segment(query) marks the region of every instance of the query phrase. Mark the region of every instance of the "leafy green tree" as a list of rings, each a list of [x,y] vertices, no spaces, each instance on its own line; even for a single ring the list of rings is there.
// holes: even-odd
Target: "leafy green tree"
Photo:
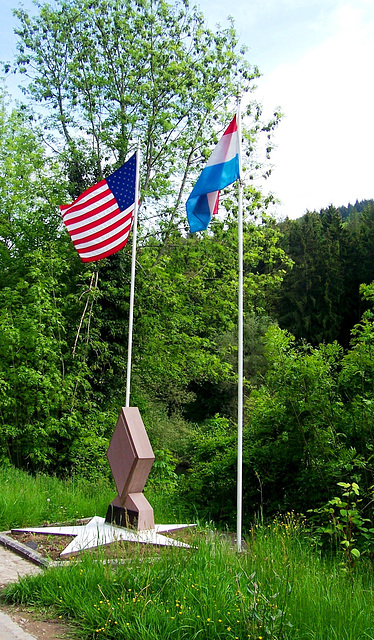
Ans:
[[[0,254],[4,268],[0,274],[0,278],[10,278],[6,268],[11,258],[17,259],[21,252],[32,251],[38,248],[49,239],[57,236],[61,226],[61,220],[53,206],[57,199],[63,197],[64,190],[60,186],[56,163],[47,158],[45,152],[40,133],[36,133],[32,128],[33,116],[25,107],[13,110],[9,115],[6,106],[6,96],[0,95]]]
[[[262,483],[264,504],[273,509],[279,507],[305,509],[308,504],[318,502],[325,494],[332,478],[338,479],[344,465],[339,456],[345,459],[344,442],[339,435],[342,422],[341,404],[337,386],[337,372],[341,357],[341,349],[338,344],[320,345],[319,349],[312,348],[308,345],[298,348],[293,337],[276,327],[270,327],[265,342],[269,368],[262,387],[253,391],[247,405],[247,418],[246,443],[252,454],[255,469]]]
[[[127,357],[127,348],[130,253],[122,252],[96,265],[82,265],[61,225],[56,206],[65,196],[59,177],[59,167],[44,151],[41,138],[29,113],[23,109],[7,115],[4,108],[1,143],[2,198],[0,307],[1,325],[1,417],[3,426],[2,455],[18,465],[33,469],[66,470],[76,467],[83,470],[94,464],[90,451],[102,456],[116,413],[123,402]],[[200,392],[198,385],[232,379],[233,373],[225,352],[217,346],[219,336],[234,329],[237,319],[237,227],[232,202],[226,198],[227,222],[214,221],[210,233],[188,239],[175,229],[166,247],[162,240],[143,232],[139,245],[133,368],[134,392],[143,404],[142,397],[160,401],[172,415]],[[283,274],[279,266],[286,257],[276,244],[278,236],[273,227],[248,220],[245,230],[245,265],[246,311],[250,312],[265,297],[265,290],[275,286]],[[258,262],[264,259],[277,265],[272,274],[257,273]]]
[[[258,71],[250,68],[238,46],[238,39],[233,26],[213,32],[206,27],[203,16],[196,8],[190,9],[188,2],[178,2],[172,5],[160,0],[156,2],[133,0],[59,0],[54,6],[37,3],[39,13],[32,18],[23,8],[15,12],[20,21],[17,68],[31,79],[26,91],[35,101],[49,109],[45,125],[50,130],[55,142],[64,153],[71,195],[75,196],[88,184],[113,170],[113,162],[121,164],[140,139],[142,150],[142,196],[144,201],[143,216],[162,231],[164,241],[170,232],[170,225],[177,221],[184,188],[193,169],[199,168],[209,152],[207,144],[227,119],[227,107],[240,85],[244,93],[250,92]],[[252,150],[261,131],[265,137],[267,150],[271,151],[271,131],[279,119],[277,112],[271,122],[261,125],[261,110],[253,101],[248,108],[252,124],[244,134]]]
[[[361,285],[361,292],[364,299],[370,307],[363,315],[362,321],[353,328],[352,335],[351,348],[344,356],[339,378],[341,393],[345,403],[347,413],[346,430],[347,446],[354,447],[367,463],[362,470],[362,476],[357,479],[366,488],[373,484],[374,470],[372,462],[372,456],[374,449],[374,374],[373,361],[374,327],[373,314],[374,292],[373,282],[369,285]]]
[[[361,293],[370,308],[364,314],[361,322],[353,328],[350,348],[346,353],[337,342],[315,346],[298,343],[293,336],[275,325],[270,325],[263,339],[266,361],[261,385],[253,387],[245,403],[243,461],[244,490],[243,495],[244,513],[248,523],[259,510],[266,516],[282,510],[294,509],[306,513],[307,509],[315,509],[322,514],[325,505],[334,499],[337,483],[358,483],[362,496],[362,512],[372,528],[372,489],[374,482],[373,452],[374,448],[374,371],[373,367],[374,317],[373,313],[374,285],[361,285]],[[212,428],[211,432],[194,430],[189,451],[190,465],[186,485],[187,496],[197,492],[196,500],[203,512],[217,518],[224,516],[230,525],[234,525],[235,507],[232,503],[236,473],[236,427],[234,422],[223,421],[216,415],[213,425],[218,421],[221,429]],[[211,496],[220,495],[217,503]],[[204,493],[204,483],[210,490]]]
[[[236,494],[236,437],[235,424],[217,414],[200,424],[199,429],[191,433],[187,454],[189,465],[187,476],[181,489],[184,499],[191,510],[195,510],[208,520],[234,525],[236,512],[236,502],[233,498]]]
[[[82,323],[80,340],[75,344],[80,320],[89,294],[81,291],[86,280],[91,281],[93,276],[82,267],[67,236],[63,231],[57,205],[65,196],[58,165],[45,152],[41,136],[29,111],[23,108],[7,112],[3,99],[0,108],[0,380],[0,421],[1,427],[0,458],[9,460],[19,466],[42,470],[61,471],[71,468],[75,443],[86,436],[92,429],[93,415],[98,413],[92,390],[92,379],[86,355],[87,345],[92,338],[87,327],[88,318]]]
[[[57,303],[56,276],[61,267],[49,241],[57,236],[60,223],[50,212],[50,203],[56,195],[55,168],[50,162],[48,178],[45,170],[48,163],[40,140],[31,127],[30,114],[25,110],[14,110],[8,117],[3,100],[0,110],[0,312],[1,323],[0,340],[2,389],[0,412],[2,426],[1,454],[18,464],[44,465],[48,458],[54,458],[51,441],[55,443],[66,427],[59,424],[63,396],[70,383],[64,377],[64,319]]]
[[[225,223],[216,220],[207,234],[189,238],[182,196],[206,159],[226,123],[238,82],[247,94],[259,72],[247,65],[232,24],[227,29],[207,30],[202,14],[185,3],[102,0],[59,0],[55,6],[37,2],[38,15],[31,17],[22,9],[15,11],[20,21],[17,67],[31,79],[26,92],[42,108],[43,138],[37,131],[32,114],[24,109],[14,114],[13,135],[8,137],[6,116],[1,138],[7,155],[1,167],[15,185],[9,197],[4,186],[1,226],[1,256],[7,271],[0,282],[3,362],[1,369],[4,435],[1,452],[15,463],[53,470],[89,467],[102,454],[109,424],[123,402],[127,355],[128,311],[130,260],[128,249],[96,265],[82,265],[62,227],[57,206],[123,162],[140,138],[142,153],[142,201],[136,297],[133,374],[134,394],[144,406],[158,400],[171,416],[200,393],[202,385],[235,379],[232,368],[218,344],[220,336],[233,331],[237,320],[237,204],[229,192],[221,198],[226,211]],[[280,283],[286,258],[278,243],[279,232],[265,214],[267,202],[255,188],[245,187],[245,313],[262,312],[267,295]],[[258,139],[265,138],[267,155],[271,150],[271,133],[280,115],[263,124],[259,107],[253,100],[246,109],[250,124],[245,130],[248,176],[256,170],[255,150]],[[20,437],[23,395],[27,396],[25,438]],[[159,448],[172,448],[166,441]]]
[[[176,232],[167,248],[154,241],[144,245],[139,254],[138,286],[139,290],[136,307],[134,363],[137,379],[159,398],[168,401],[171,410],[180,409],[188,403],[187,416],[192,410],[191,402],[200,407],[199,414],[202,419],[214,413],[220,396],[223,403],[221,383],[227,384],[231,403],[233,395],[237,397],[235,368],[230,354],[238,348],[234,329],[237,325],[238,305],[237,221],[229,216],[225,223],[214,221],[209,234],[185,238]],[[283,272],[281,266],[288,262],[286,256],[277,244],[278,232],[272,228],[258,224],[248,218],[244,231],[244,263],[245,313],[249,315],[261,308],[266,292],[277,286]],[[256,273],[260,260],[265,260],[269,266],[269,274]],[[225,345],[221,338],[226,335]]]

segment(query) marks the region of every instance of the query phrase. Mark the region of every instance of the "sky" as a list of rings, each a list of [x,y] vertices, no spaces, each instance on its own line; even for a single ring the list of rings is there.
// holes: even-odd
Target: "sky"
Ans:
[[[307,211],[319,210],[330,205],[345,206],[358,200],[374,198],[374,4],[373,0],[237,0],[230,4],[222,0],[197,0],[210,28],[216,24],[227,25],[227,15],[232,15],[241,43],[248,47],[247,57],[250,63],[258,67],[261,74],[254,97],[262,103],[265,115],[271,116],[275,108],[280,108],[284,116],[275,136],[276,148],[271,157],[272,175],[262,186],[265,192],[271,191],[279,202],[274,210],[278,217],[298,218]],[[2,0],[2,19],[0,25],[0,60],[11,60],[15,52],[14,20],[11,9],[19,4],[16,0]],[[16,95],[17,78],[12,77],[8,89]],[[33,7],[31,0],[23,0],[25,8]]]

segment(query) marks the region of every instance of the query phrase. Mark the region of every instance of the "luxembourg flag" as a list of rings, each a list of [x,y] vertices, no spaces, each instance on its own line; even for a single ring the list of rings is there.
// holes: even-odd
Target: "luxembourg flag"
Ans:
[[[219,194],[220,190],[231,184],[240,178],[240,144],[238,132],[236,115],[232,120],[214,150],[196,183],[186,203],[187,215],[191,233],[207,229],[212,215],[218,213]]]

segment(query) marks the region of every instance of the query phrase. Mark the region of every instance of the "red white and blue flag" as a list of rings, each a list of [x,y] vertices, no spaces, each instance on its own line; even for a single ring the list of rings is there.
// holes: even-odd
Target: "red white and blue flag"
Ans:
[[[130,231],[134,212],[136,193],[136,172],[137,154],[134,154],[125,164],[112,174],[88,189],[71,204],[60,206],[64,222],[70,235],[74,245],[82,261],[87,262],[96,261],[114,254],[126,245]]]
[[[218,213],[219,194],[220,190],[236,181],[240,176],[240,144],[237,126],[236,115],[233,119],[215,148],[197,181],[186,203],[187,215],[191,233],[204,230],[208,227],[212,214]]]

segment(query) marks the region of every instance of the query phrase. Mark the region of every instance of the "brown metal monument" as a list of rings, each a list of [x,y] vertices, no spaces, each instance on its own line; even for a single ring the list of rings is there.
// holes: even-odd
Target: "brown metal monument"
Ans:
[[[134,407],[123,407],[121,412],[107,452],[107,456],[118,493],[117,497],[109,505],[105,520],[108,523],[126,527],[131,526],[139,530],[151,529],[155,528],[153,509],[143,494],[143,490],[154,460],[154,454],[138,408]]]

